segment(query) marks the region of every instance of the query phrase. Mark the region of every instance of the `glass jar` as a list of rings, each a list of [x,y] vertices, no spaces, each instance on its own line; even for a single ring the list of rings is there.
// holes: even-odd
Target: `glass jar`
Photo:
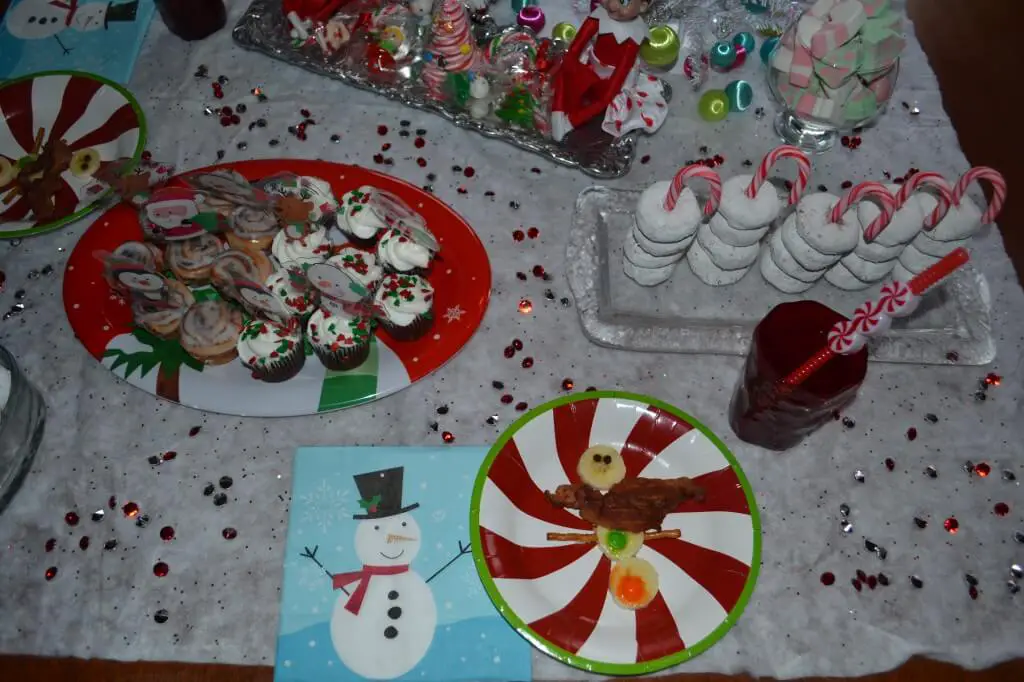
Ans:
[[[164,22],[170,31],[184,40],[191,41],[203,39],[224,27],[226,22],[226,9],[223,0],[156,0],[157,7]]]
[[[799,42],[801,21],[816,21],[805,14],[787,29],[770,54],[767,64],[767,75],[769,88],[780,109],[775,119],[775,131],[787,143],[813,153],[830,150],[842,134],[871,124],[885,111],[894,91],[899,71],[899,53],[904,42],[902,36],[893,32],[891,47],[884,46],[868,48],[859,36],[826,55],[826,59],[815,59]]]
[[[5,509],[19,488],[30,467],[43,434],[46,408],[42,395],[33,387],[19,369],[14,358],[0,345],[0,367],[9,374],[9,393],[5,403],[0,390],[0,446],[0,514]]]

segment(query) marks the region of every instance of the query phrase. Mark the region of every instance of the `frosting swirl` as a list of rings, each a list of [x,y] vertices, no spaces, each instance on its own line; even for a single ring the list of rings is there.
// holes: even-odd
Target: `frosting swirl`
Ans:
[[[366,185],[346,193],[342,197],[342,211],[338,212],[337,223],[339,228],[360,239],[370,239],[376,236],[379,231],[388,227],[386,220],[375,211],[373,207],[369,204],[374,187]]]
[[[278,232],[272,243],[272,253],[283,268],[300,268],[305,265],[321,262],[326,259],[330,252],[330,245],[328,238],[327,231],[323,229],[315,229],[306,235],[299,235],[289,227]]]
[[[412,324],[417,318],[431,311],[434,293],[433,288],[426,279],[414,275],[398,274],[385,275],[375,295],[375,301],[382,310],[386,318],[395,325],[404,326]]]
[[[301,328],[297,326],[293,327],[280,326],[260,319],[252,319],[243,326],[235,347],[242,362],[249,367],[260,367],[275,363],[282,357],[290,353],[302,343]]]
[[[215,285],[222,286],[229,285],[234,279],[245,279],[258,282],[262,281],[270,274],[272,267],[268,259],[261,252],[252,253],[238,249],[230,249],[220,253],[213,262],[211,269],[211,277]]]
[[[342,313],[333,313],[321,308],[313,313],[307,324],[307,332],[311,342],[318,347],[333,351],[362,345],[369,342],[374,324],[371,319],[360,316],[348,316]]]
[[[295,284],[286,270],[278,270],[271,274],[265,281],[265,285],[280,302],[290,311],[300,317],[307,315],[312,310],[316,300],[316,291],[308,287],[300,287]]]
[[[166,280],[166,302],[162,305],[158,305],[141,298],[134,300],[132,304],[133,317],[138,324],[150,330],[176,326],[189,308],[196,302],[190,289],[185,285],[175,280]]]
[[[223,248],[221,241],[213,235],[208,233],[202,233],[194,237],[186,240],[172,242],[168,244],[165,253],[169,266],[188,270],[194,270],[210,266],[221,252]]]
[[[230,344],[234,347],[242,324],[242,314],[223,300],[207,300],[191,305],[181,321],[181,342],[185,347],[200,348]]]
[[[149,243],[136,241],[127,241],[120,245],[112,254],[116,258],[133,261],[140,264],[146,269],[156,272],[162,269],[162,254],[158,248]]]
[[[273,237],[281,229],[276,216],[272,211],[243,206],[232,212],[229,222],[232,232],[240,238],[254,241]]]
[[[427,248],[412,241],[395,228],[389,230],[377,245],[377,258],[383,265],[387,265],[400,272],[407,272],[417,268],[425,268],[429,265],[431,258],[431,253]]]
[[[352,247],[343,247],[337,254],[327,259],[327,263],[341,268],[354,279],[371,291],[379,281],[383,273],[381,266],[377,262],[376,257],[371,253]]]

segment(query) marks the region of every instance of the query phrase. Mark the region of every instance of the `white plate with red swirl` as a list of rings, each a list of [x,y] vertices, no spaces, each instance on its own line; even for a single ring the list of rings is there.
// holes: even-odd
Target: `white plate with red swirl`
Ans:
[[[603,674],[646,674],[686,661],[719,641],[739,618],[753,591],[760,563],[760,523],[753,493],[740,466],[719,438],[693,417],[664,402],[639,394],[597,391],[568,396],[538,407],[513,424],[491,449],[476,480],[471,507],[471,537],[475,562],[486,591],[507,621],[539,650],[569,665]],[[679,481],[700,493],[670,501],[657,531],[619,534],[619,541],[629,535],[630,552],[618,553],[627,543],[605,543],[619,531],[596,527],[591,514],[555,504],[547,491],[584,488],[598,497],[646,484],[660,490]],[[614,477],[597,493],[589,486],[610,475]],[[643,591],[641,600],[629,603],[639,592],[622,589],[627,582]]]

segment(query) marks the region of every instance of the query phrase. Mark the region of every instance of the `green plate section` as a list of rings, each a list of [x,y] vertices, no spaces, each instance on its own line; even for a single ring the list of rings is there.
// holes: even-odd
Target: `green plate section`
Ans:
[[[470,532],[474,562],[486,592],[500,613],[513,628],[536,648],[563,663],[594,673],[616,675],[637,675],[653,673],[686,661],[702,653],[719,641],[740,618],[754,590],[759,572],[761,557],[761,528],[758,507],[750,484],[735,457],[718,437],[708,428],[689,414],[663,401],[642,394],[614,391],[593,391],[559,398],[536,407],[512,424],[499,438],[489,451],[480,469],[475,482],[470,507]],[[553,644],[536,633],[518,617],[502,596],[488,570],[480,538],[480,503],[484,486],[491,464],[507,442],[525,425],[540,414],[569,403],[596,398],[616,398],[653,405],[684,420],[700,431],[721,451],[740,481],[749,507],[754,534],[753,552],[748,579],[737,603],[720,625],[702,640],[681,651],[655,660],[631,664],[608,663],[578,656]]]

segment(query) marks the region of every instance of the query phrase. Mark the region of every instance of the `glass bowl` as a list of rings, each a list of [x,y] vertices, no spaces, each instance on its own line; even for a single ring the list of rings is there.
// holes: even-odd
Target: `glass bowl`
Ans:
[[[21,372],[14,359],[4,347],[0,345],[0,367],[10,375],[10,390],[5,404],[0,390],[0,478],[0,514],[4,510],[18,490],[31,465],[43,434],[46,406],[42,396]]]

